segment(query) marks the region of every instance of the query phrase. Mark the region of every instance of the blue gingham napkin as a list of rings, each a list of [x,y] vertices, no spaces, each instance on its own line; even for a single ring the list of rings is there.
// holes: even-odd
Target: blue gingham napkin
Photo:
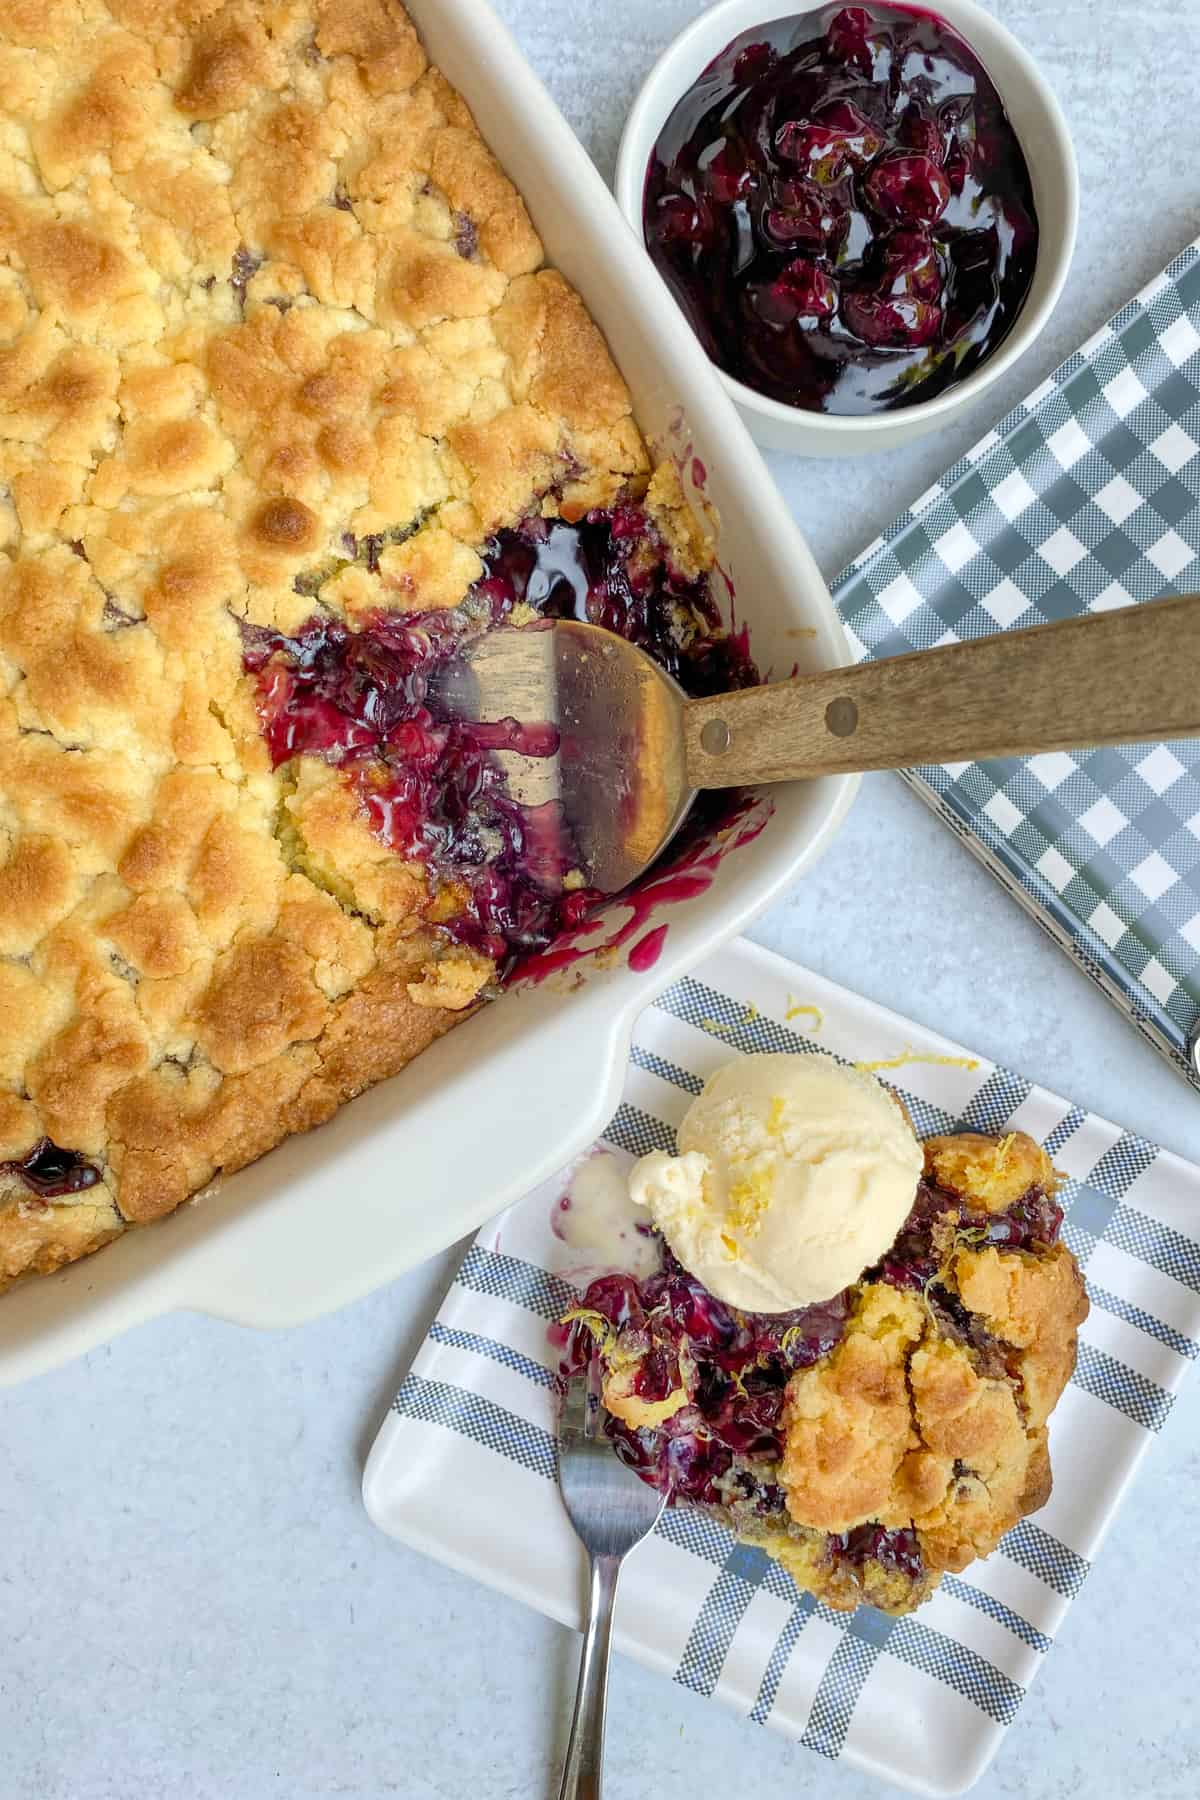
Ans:
[[[1194,243],[861,553],[839,579],[833,593],[857,656],[878,658],[1200,588],[1200,243]],[[1189,1044],[1200,1025],[1200,739],[917,769],[906,778],[1108,994],[1145,1036],[1195,1081]]]
[[[1067,1177],[1065,1238],[1086,1270],[1093,1312],[1082,1332],[1077,1372],[1051,1422],[1055,1490],[1046,1508],[1011,1531],[994,1557],[944,1581],[931,1603],[900,1621],[864,1607],[848,1618],[799,1593],[779,1566],[695,1510],[674,1508],[627,1566],[619,1609],[618,1647],[697,1693],[718,1697],[749,1719],[787,1732],[821,1755],[859,1765],[926,1794],[957,1793],[977,1777],[998,1745],[1087,1570],[1134,1468],[1165,1420],[1200,1339],[1200,1169],[794,965],[742,941],[663,994],[638,1023],[624,1099],[603,1144],[621,1159],[674,1145],[674,1127],[709,1073],[736,1052],[823,1049],[848,1060],[882,1063],[923,1136],[961,1127],[997,1132],[1020,1127],[1044,1142]],[[558,1359],[546,1333],[591,1273],[550,1230],[554,1205],[569,1186],[569,1171],[486,1227],[469,1250],[376,1442],[363,1484],[369,1510],[381,1528],[568,1623],[580,1624],[582,1556],[558,1501],[552,1371]]]

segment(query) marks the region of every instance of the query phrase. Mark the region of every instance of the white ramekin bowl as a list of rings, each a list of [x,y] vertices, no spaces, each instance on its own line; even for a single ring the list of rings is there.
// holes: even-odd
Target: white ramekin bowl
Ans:
[[[1030,291],[1014,326],[995,352],[971,376],[934,398],[897,411],[864,416],[836,416],[776,402],[721,371],[721,377],[755,439],[763,446],[808,455],[843,456],[894,447],[931,431],[968,409],[1037,339],[1059,296],[1073,255],[1078,215],[1078,176],[1073,146],[1061,108],[1031,56],[1001,23],[972,0],[938,0],[932,10],[960,32],[982,61],[1002,98],[1029,165],[1039,226],[1037,262]],[[735,37],[759,24],[824,10],[831,0],[813,6],[802,0],[721,0],[676,37],[647,76],[627,120],[617,161],[616,196],[625,215],[643,243],[643,194],[650,156],[673,107],[695,80]]]

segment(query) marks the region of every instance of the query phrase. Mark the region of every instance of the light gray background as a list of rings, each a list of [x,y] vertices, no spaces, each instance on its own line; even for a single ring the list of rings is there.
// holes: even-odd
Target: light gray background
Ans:
[[[305,1330],[265,1337],[189,1316],[146,1327],[76,1366],[0,1398],[0,1795],[5,1800],[213,1800],[400,1795],[409,1800],[535,1800],[554,1791],[577,1645],[566,1632],[377,1536],[359,1504],[360,1459],[453,1264],[449,1255],[362,1304]],[[1200,1158],[1200,1104],[895,778],[873,777],[825,863],[757,928],[760,940],[1186,1154]],[[1056,318],[1028,358],[961,425],[924,444],[849,466],[774,459],[773,469],[829,576],[1200,229],[1194,131],[1200,12],[1194,0],[1004,0],[996,9],[1041,59],[1074,129],[1084,188],[1079,253]],[[977,1790],[980,1797],[1182,1799],[1199,1793],[1200,1390],[1194,1382],[1178,1404],[1002,1753]],[[701,1800],[715,1789],[854,1800],[888,1792],[624,1662],[614,1670],[608,1800]],[[661,48],[701,8],[692,0],[499,0],[524,47],[607,175],[635,85]]]

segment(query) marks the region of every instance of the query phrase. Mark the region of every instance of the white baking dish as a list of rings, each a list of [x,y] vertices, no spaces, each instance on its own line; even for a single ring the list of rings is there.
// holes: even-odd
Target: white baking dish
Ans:
[[[651,996],[735,933],[815,860],[841,821],[854,793],[852,778],[835,778],[776,791],[774,814],[759,838],[727,857],[710,891],[657,916],[670,924],[663,953],[650,973],[582,964],[583,983],[513,992],[427,1052],[400,1077],[369,1092],[316,1133],[292,1140],[175,1216],[47,1279],[22,1284],[0,1300],[0,1382],[10,1383],[59,1363],[136,1324],[173,1309],[194,1309],[259,1327],[294,1324],[355,1299],[482,1224],[595,1140],[619,1100],[633,1020]],[[410,0],[410,10],[432,57],[468,99],[488,140],[525,196],[552,260],[578,288],[611,342],[647,436],[665,441],[681,410],[722,522],[721,555],[761,668],[828,667],[849,659],[827,589],[731,402],[586,154],[485,0]]]

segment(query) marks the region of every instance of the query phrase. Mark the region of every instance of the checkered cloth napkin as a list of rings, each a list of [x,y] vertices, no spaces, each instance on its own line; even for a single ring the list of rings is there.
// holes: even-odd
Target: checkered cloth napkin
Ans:
[[[887,1072],[923,1136],[961,1127],[997,1132],[1020,1127],[1045,1142],[1067,1179],[1065,1238],[1086,1269],[1093,1312],[1082,1333],[1077,1370],[1051,1422],[1055,1491],[1044,1510],[1009,1533],[994,1557],[951,1577],[916,1615],[896,1621],[866,1607],[847,1618],[799,1592],[779,1566],[694,1509],[672,1509],[627,1566],[618,1612],[619,1647],[697,1694],[717,1696],[747,1718],[793,1735],[822,1756],[844,1759],[926,1793],[957,1793],[977,1777],[999,1743],[1098,1547],[1126,1480],[1170,1414],[1174,1395],[1200,1346],[1200,1169],[772,954],[738,942],[665,993],[638,1023],[624,1097],[603,1145],[624,1161],[653,1148],[673,1149],[675,1124],[708,1075],[735,1052],[827,1050],[846,1060],[897,1061]],[[580,1624],[581,1554],[558,1500],[552,1372],[558,1357],[546,1334],[590,1274],[550,1229],[556,1203],[570,1183],[565,1173],[488,1226],[471,1247],[390,1412],[369,1463],[363,1490],[373,1518],[387,1531],[570,1624]]]
[[[857,658],[878,658],[1200,588],[1200,246],[1192,245],[866,549],[840,577],[833,592]],[[1195,1081],[1189,1045],[1200,1024],[1200,740],[921,768],[906,778],[1106,991],[1150,1041]]]

